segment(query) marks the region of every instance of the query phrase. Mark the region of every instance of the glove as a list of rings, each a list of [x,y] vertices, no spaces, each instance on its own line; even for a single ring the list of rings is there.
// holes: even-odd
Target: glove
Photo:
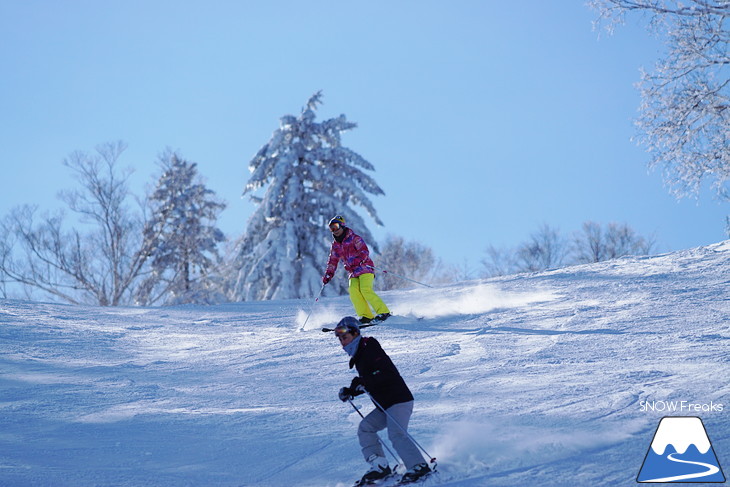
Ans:
[[[363,394],[367,392],[364,386],[360,377],[356,375],[351,382],[351,384],[348,389],[351,395],[356,396]]]
[[[325,274],[322,279],[323,284],[327,285],[326,284],[331,280],[333,276],[330,274]]]
[[[348,388],[346,387],[342,387],[339,391],[338,395],[339,399],[343,402],[345,402],[352,399],[353,397],[352,391]]]

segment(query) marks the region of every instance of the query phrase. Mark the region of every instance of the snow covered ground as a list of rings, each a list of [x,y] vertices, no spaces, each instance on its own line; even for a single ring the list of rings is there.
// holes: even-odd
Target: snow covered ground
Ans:
[[[730,463],[730,240],[715,245],[653,257],[630,258],[548,272],[464,283],[445,287],[381,293],[398,317],[364,332],[377,338],[402,372],[417,399],[410,431],[439,462],[440,484],[452,486],[632,486],[662,416],[701,416],[726,477]],[[352,312],[348,298],[321,299],[303,332],[298,331],[312,303],[300,301],[258,302],[209,307],[103,308],[0,300],[0,486],[348,486],[365,471],[355,436],[359,418],[350,405],[337,400],[337,390],[352,379],[345,355],[332,335],[318,331]],[[361,397],[355,402],[367,410],[372,407]],[[674,404],[685,409],[667,411]]]

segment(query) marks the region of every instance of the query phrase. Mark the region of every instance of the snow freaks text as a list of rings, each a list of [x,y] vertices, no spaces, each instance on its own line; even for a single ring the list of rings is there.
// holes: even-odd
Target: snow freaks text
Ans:
[[[698,403],[687,401],[669,401],[661,400],[657,401],[640,401],[640,412],[660,412],[679,413],[722,412],[724,408],[723,403],[715,403],[711,401],[710,403]]]

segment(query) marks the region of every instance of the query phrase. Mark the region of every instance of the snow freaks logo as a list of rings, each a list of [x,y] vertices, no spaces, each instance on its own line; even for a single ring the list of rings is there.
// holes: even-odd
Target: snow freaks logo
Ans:
[[[701,482],[718,483],[725,483],[725,478],[707,434],[704,425],[699,417],[663,417],[660,422],[637,477],[637,483]]]

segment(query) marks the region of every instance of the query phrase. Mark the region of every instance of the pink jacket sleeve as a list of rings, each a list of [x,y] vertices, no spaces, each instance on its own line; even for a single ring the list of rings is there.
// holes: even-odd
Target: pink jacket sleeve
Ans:
[[[340,259],[339,253],[336,250],[334,243],[331,248],[327,265],[325,272],[325,276],[326,275],[334,276],[336,270]]]

